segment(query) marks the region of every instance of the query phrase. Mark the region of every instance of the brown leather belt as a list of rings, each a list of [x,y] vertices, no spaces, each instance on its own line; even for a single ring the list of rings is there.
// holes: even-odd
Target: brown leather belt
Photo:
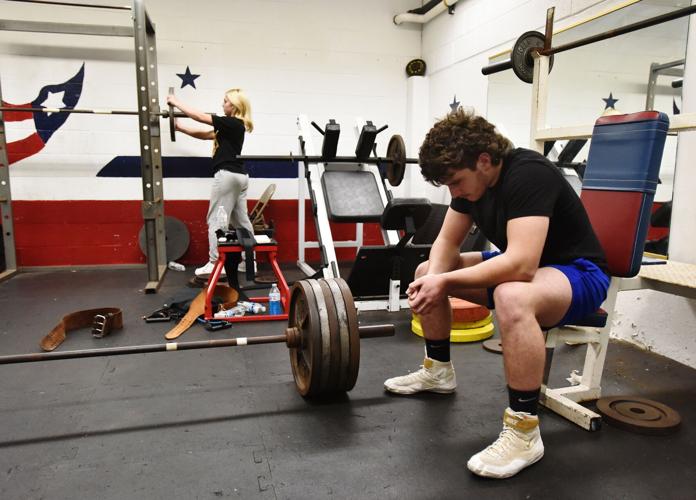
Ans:
[[[118,308],[99,308],[97,309],[84,310],[71,313],[63,317],[60,323],[53,328],[40,342],[41,349],[45,351],[53,351],[65,340],[67,332],[91,326],[93,336],[99,338],[106,336],[113,329],[121,329],[123,325],[122,311]]]
[[[171,340],[178,338],[182,334],[195,322],[196,318],[205,312],[205,306],[207,290],[205,287],[194,299],[191,303],[187,312],[177,325],[164,335],[166,339]],[[214,296],[222,298],[223,303],[227,307],[231,307],[236,304],[239,295],[236,289],[222,285],[216,285],[214,291]]]

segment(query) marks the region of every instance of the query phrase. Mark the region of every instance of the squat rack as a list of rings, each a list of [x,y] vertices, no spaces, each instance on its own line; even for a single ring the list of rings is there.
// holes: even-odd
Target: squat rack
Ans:
[[[155,26],[146,11],[143,0],[132,0],[132,6],[112,6],[39,0],[6,0],[17,2],[130,11],[134,27],[51,22],[8,20],[0,19],[0,30],[10,31],[128,37],[134,38],[135,65],[137,81],[139,132],[143,197],[142,208],[146,240],[146,261],[148,279],[145,289],[145,293],[156,293],[166,272],[166,256],[160,126],[160,112],[158,98],[157,56]],[[0,273],[0,281],[7,279],[17,272],[16,254],[13,221],[7,144],[2,110],[0,110],[0,211],[2,217],[3,240],[6,269]],[[3,96],[0,88],[0,101]]]

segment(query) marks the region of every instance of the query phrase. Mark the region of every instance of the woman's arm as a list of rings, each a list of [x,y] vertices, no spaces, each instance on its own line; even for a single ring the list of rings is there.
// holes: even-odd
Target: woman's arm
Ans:
[[[178,99],[173,95],[167,95],[167,101],[168,105],[172,105],[180,110],[190,118],[194,120],[208,125],[212,125],[212,115],[198,110],[185,104]]]
[[[208,130],[196,129],[185,125],[180,123],[178,119],[175,122],[176,130],[184,133],[192,137],[204,140],[212,140],[215,138],[215,134],[214,130]]]

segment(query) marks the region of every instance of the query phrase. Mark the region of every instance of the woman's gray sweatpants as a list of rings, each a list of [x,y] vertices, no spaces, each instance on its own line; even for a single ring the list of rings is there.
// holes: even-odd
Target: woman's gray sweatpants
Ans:
[[[248,216],[247,199],[247,192],[249,181],[248,175],[236,173],[225,170],[219,170],[214,176],[209,207],[207,216],[209,243],[209,258],[211,263],[218,260],[217,241],[215,233],[214,220],[219,206],[223,206],[227,214],[228,220],[233,228],[244,227],[253,235],[253,228]]]

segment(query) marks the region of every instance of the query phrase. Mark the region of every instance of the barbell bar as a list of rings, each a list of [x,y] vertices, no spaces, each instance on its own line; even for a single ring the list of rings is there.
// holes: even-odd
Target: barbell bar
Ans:
[[[71,108],[27,107],[0,106],[0,111],[7,112],[51,113],[64,113],[87,114],[129,115],[138,115],[139,111],[129,110],[99,109]],[[180,117],[184,118],[188,116],[182,112],[174,112],[164,109],[159,112],[150,113],[154,115],[165,118],[172,116],[176,118]]]
[[[389,142],[386,157],[372,157],[359,161],[356,157],[344,156],[325,158],[320,156],[292,155],[241,155],[237,157],[241,161],[303,161],[307,163],[331,162],[338,163],[356,163],[354,162],[381,164],[387,165],[386,176],[392,186],[399,186],[404,176],[405,164],[409,163],[414,164],[419,162],[417,158],[407,158],[403,139],[398,135],[393,135]],[[30,107],[22,107],[0,106],[0,111],[7,112],[56,113],[92,114],[115,115],[139,115],[138,111],[128,110],[106,109],[68,108]],[[175,112],[172,105],[167,109],[163,109],[159,112],[151,113],[151,115],[169,119],[170,139],[175,143],[175,118],[187,118],[186,114],[182,112]]]
[[[298,281],[292,286],[288,315],[288,324],[284,334],[184,342],[176,342],[94,349],[32,353],[0,356],[0,365],[83,358],[204,349],[275,343],[285,343],[289,350],[292,370],[298,392],[303,396],[311,397],[350,391],[355,384],[359,367],[360,339],[393,336],[396,328],[391,324],[358,326],[357,311],[349,288],[346,282],[340,278],[323,279],[307,279]]]
[[[528,83],[532,83],[531,77],[534,67],[533,56],[535,52],[541,55],[550,56],[562,52],[594,43],[673,20],[696,13],[696,4],[687,7],[611,30],[553,47],[544,47],[545,36],[538,32],[526,32],[519,37],[513,48],[511,59],[483,67],[481,71],[484,76],[512,69],[519,78]],[[553,63],[550,60],[549,71]],[[540,37],[542,44],[537,43]]]

